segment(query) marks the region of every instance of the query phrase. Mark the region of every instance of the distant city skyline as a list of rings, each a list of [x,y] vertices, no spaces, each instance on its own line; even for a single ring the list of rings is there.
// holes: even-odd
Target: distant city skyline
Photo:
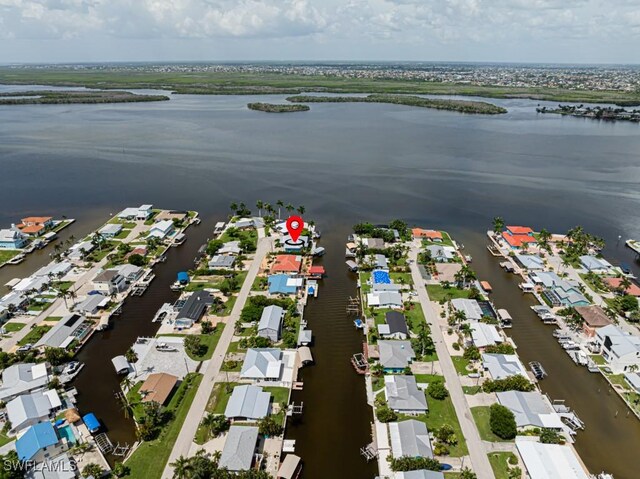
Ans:
[[[0,0],[0,63],[136,62],[202,61],[209,62],[250,61],[428,61],[583,64],[640,64],[640,0],[504,0],[318,0],[139,0]]]

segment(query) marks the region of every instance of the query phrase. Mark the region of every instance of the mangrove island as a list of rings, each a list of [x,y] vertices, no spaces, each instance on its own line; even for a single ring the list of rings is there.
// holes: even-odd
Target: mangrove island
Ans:
[[[155,101],[162,101],[169,100],[169,96],[161,95],[136,94],[126,91],[108,90],[110,91],[94,90],[74,90],[60,91],[44,90],[42,91],[26,91],[20,92],[0,93],[0,105],[50,104],[85,104],[108,103],[142,102]]]
[[[247,106],[249,109],[271,113],[279,113],[294,112],[307,111],[311,109],[308,105],[296,104],[275,104],[256,102],[248,103]]]

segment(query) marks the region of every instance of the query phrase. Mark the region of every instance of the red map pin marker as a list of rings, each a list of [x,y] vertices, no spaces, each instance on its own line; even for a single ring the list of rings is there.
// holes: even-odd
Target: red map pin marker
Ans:
[[[298,242],[297,241],[301,234],[304,228],[304,223],[303,219],[299,216],[292,216],[287,219],[286,223],[286,227],[289,234],[294,242]]]

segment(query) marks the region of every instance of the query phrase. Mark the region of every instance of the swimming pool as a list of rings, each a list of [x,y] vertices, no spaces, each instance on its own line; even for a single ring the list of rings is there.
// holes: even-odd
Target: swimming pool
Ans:
[[[68,442],[69,443],[74,444],[77,442],[71,426],[69,425],[65,425],[67,426],[59,427],[58,429],[58,433],[61,439],[62,438],[66,438]]]
[[[374,285],[375,284],[390,284],[391,282],[390,277],[388,272],[383,270],[374,270],[372,273],[372,277]]]

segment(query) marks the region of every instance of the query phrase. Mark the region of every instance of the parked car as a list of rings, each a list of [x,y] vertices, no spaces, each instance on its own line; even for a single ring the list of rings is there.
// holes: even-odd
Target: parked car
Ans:
[[[33,347],[33,344],[29,343],[26,344],[18,348],[17,351],[19,353],[25,352],[29,352]]]

